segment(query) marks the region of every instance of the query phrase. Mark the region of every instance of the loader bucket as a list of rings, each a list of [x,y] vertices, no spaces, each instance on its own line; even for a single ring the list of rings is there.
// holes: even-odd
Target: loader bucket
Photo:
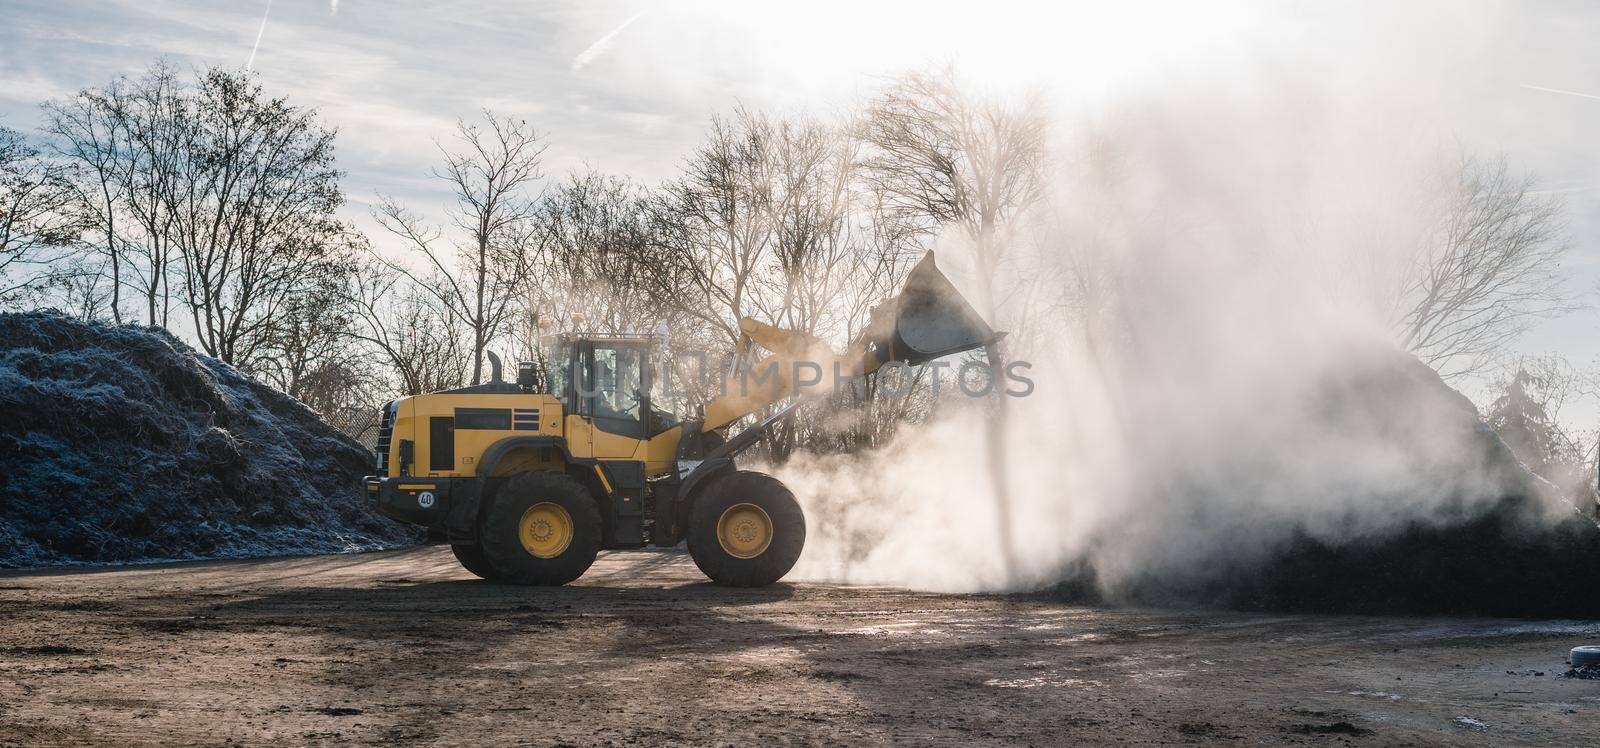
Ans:
[[[895,304],[896,317],[888,351],[888,359],[916,365],[941,357],[986,346],[1000,339],[1004,334],[993,331],[946,277],[936,267],[933,253],[929,252],[912,270]]]

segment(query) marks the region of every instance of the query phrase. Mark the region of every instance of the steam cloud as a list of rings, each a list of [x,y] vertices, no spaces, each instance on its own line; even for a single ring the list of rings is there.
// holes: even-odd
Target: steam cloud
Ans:
[[[1093,564],[1102,591],[1111,595],[1151,577],[1196,581],[1261,556],[1299,532],[1330,543],[1382,536],[1410,522],[1434,523],[1482,509],[1472,502],[1504,495],[1507,480],[1485,457],[1467,405],[1394,347],[1381,305],[1403,244],[1429,235],[1430,205],[1421,183],[1455,153],[1437,137],[1406,128],[1414,114],[1377,92],[1350,98],[1309,77],[1285,74],[1266,82],[1186,82],[1156,96],[1129,99],[1064,123],[1055,187],[1042,223],[1016,236],[1002,296],[1044,298],[1069,289],[1067,307],[1030,316],[1017,304],[995,327],[1012,330],[1011,355],[1033,361],[1037,391],[1014,403],[1007,470],[1012,474],[1013,565],[997,544],[996,501],[986,480],[981,409],[958,410],[921,429],[908,429],[875,455],[798,459],[779,471],[800,497],[810,524],[807,549],[791,578],[891,585],[955,592],[1029,589],[1055,582],[1082,560]],[[940,258],[957,259],[966,248],[948,245]],[[973,281],[946,267],[957,284]]]

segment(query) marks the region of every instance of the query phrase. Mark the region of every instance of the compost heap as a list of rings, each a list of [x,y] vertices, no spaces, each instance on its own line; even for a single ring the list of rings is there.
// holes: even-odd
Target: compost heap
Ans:
[[[1576,507],[1547,481],[1530,471],[1480,418],[1472,403],[1411,355],[1375,345],[1349,358],[1350,367],[1328,373],[1308,387],[1321,429],[1337,429],[1392,457],[1399,479],[1390,487],[1332,480],[1320,490],[1324,501],[1351,509],[1302,520],[1268,514],[1237,516],[1229,524],[1182,512],[1150,521],[1171,528],[1190,523],[1210,526],[1212,533],[1203,546],[1182,547],[1171,563],[1146,563],[1122,572],[1113,584],[1098,583],[1094,551],[1070,567],[1055,592],[1069,598],[1303,612],[1390,613],[1600,617],[1600,535],[1590,507]],[[1210,466],[1211,473],[1184,487],[1214,494],[1236,478],[1242,491],[1253,491],[1277,475],[1294,475],[1296,468],[1243,460]],[[1442,486],[1444,497],[1425,513],[1402,511],[1419,487]],[[1091,542],[1092,548],[1127,542],[1113,527]],[[1373,521],[1387,507],[1395,514]],[[1351,491],[1365,492],[1360,498],[1339,495]]]
[[[378,548],[417,541],[410,530],[365,510],[360,479],[370,468],[371,454],[296,400],[188,347],[163,329],[81,322],[52,312],[0,314],[0,493],[0,567],[12,567],[339,552]]]

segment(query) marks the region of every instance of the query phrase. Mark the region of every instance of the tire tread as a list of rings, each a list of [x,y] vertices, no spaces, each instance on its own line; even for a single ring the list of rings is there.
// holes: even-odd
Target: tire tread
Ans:
[[[550,469],[520,473],[511,477],[496,493],[486,514],[481,539],[487,559],[499,576],[498,581],[524,585],[559,586],[577,579],[593,564],[599,549],[603,528],[598,508],[583,485],[567,474]],[[574,536],[566,552],[552,559],[539,559],[527,553],[519,539],[518,526],[525,509],[541,501],[552,501],[565,508],[574,521]]]
[[[691,556],[699,569],[716,584],[737,587],[760,587],[774,583],[790,571],[798,559],[804,544],[806,531],[804,515],[791,491],[778,479],[760,472],[739,470],[717,477],[694,502],[689,519],[688,546]],[[740,559],[725,553],[716,537],[716,523],[727,507],[740,502],[753,502],[767,511],[774,524],[774,536],[766,551],[752,559]]]

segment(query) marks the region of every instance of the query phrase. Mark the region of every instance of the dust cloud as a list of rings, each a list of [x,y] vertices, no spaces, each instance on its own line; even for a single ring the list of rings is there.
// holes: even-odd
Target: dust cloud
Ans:
[[[1336,547],[1479,516],[1508,494],[1529,492],[1528,479],[1480,428],[1471,404],[1397,347],[1389,320],[1406,251],[1434,231],[1440,180],[1461,153],[1435,97],[1410,92],[1420,77],[1447,65],[1437,45],[1412,47],[1406,59],[1348,60],[1336,73],[1317,68],[1315,53],[1264,55],[1235,78],[1173,74],[1166,84],[1087,108],[1064,106],[1056,124],[1053,190],[1034,220],[1013,230],[998,296],[1014,300],[994,326],[1010,331],[1008,356],[1032,362],[1033,395],[1008,401],[1013,549],[998,547],[997,502],[987,477],[982,422],[995,402],[945,397],[935,418],[871,455],[797,458],[778,471],[800,498],[810,523],[806,550],[791,578],[962,592],[1037,589],[1091,570],[1100,594],[1114,598],[1157,578],[1170,587],[1199,590],[1306,539]],[[950,238],[940,245],[941,264],[964,293],[980,281],[960,266],[969,249]],[[1571,516],[1570,509],[1542,500],[1547,517]],[[1481,29],[1482,18],[1457,21]]]

